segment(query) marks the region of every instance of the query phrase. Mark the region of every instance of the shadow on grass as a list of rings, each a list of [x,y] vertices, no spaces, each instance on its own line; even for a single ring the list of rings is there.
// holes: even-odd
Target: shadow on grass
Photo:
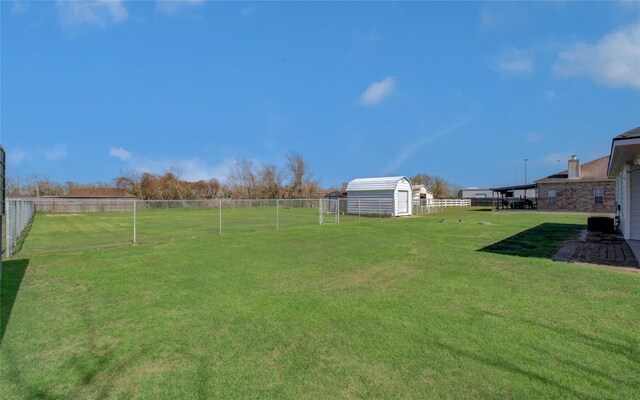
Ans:
[[[585,229],[585,225],[577,224],[544,223],[502,240],[498,242],[480,249],[478,251],[504,255],[526,257],[551,258],[561,246],[563,242],[573,238],[578,235],[581,230]]]
[[[0,344],[1,344],[11,315],[14,304],[26,270],[29,263],[29,259],[19,259],[15,260],[2,261],[2,273],[0,287]]]
[[[492,207],[489,207],[485,208],[481,208],[470,210],[473,212],[489,212],[493,211],[493,209]]]

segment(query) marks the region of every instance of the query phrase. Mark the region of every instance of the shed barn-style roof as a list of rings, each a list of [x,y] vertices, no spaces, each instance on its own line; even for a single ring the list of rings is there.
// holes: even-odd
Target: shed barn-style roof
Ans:
[[[413,186],[412,184],[412,189],[414,192],[417,191],[422,190],[420,189],[424,188],[426,193],[433,194],[432,192],[428,190],[426,186],[422,184],[414,184]]]
[[[133,198],[136,197],[128,193],[124,189],[116,188],[107,188],[85,187],[79,187],[71,190],[68,194],[62,197],[71,198]]]
[[[605,156],[580,165],[580,177],[572,180],[572,181],[587,180],[605,180],[609,179],[607,173],[609,162],[609,156]],[[555,182],[568,180],[568,170],[565,170],[535,181],[536,183]]]
[[[384,177],[362,178],[355,179],[349,182],[347,186],[347,191],[361,191],[384,190],[395,190],[400,180],[404,179],[410,182],[410,180],[403,176],[394,176],[392,177]]]

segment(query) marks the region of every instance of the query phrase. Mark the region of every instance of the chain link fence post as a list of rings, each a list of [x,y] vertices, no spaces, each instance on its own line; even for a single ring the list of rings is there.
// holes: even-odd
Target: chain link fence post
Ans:
[[[222,199],[219,199],[219,235],[222,235]]]
[[[137,227],[136,223],[137,209],[137,203],[134,199],[133,206],[133,244],[137,244],[137,230],[136,232]]]
[[[280,229],[279,228],[279,199],[276,199],[276,230]]]
[[[6,257],[11,257],[12,253],[12,242],[11,237],[13,218],[11,214],[11,201],[7,201],[6,206],[6,243]]]

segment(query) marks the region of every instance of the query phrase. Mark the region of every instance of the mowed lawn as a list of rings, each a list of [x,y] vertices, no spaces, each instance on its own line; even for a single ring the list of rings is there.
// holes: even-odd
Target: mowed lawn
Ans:
[[[443,215],[396,219],[365,219],[342,224],[240,233],[183,236],[164,242],[90,250],[28,255],[30,236],[25,241],[23,256],[4,263],[2,282],[2,341],[0,345],[0,388],[3,399],[70,398],[297,398],[320,399],[347,398],[551,398],[638,399],[640,394],[640,273],[578,264],[555,263],[548,259],[559,243],[585,226],[586,215],[449,210]],[[30,233],[39,240],[39,214]]]

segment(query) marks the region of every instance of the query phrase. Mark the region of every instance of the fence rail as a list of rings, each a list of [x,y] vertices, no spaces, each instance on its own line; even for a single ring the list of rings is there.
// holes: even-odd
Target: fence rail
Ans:
[[[365,208],[346,199],[263,199],[245,200],[223,199],[196,200],[93,200],[41,199],[34,201],[8,200],[10,210],[29,204],[29,211],[21,213],[20,228],[12,224],[17,218],[8,213],[7,240],[13,244],[37,212],[35,224],[21,250],[24,254],[47,253],[61,251],[92,249],[135,244],[166,243],[179,238],[191,238],[231,233],[263,231],[323,224],[347,223],[370,217],[382,218],[393,216],[394,208],[389,206],[388,199],[376,199],[371,203],[379,206]],[[442,206],[413,205],[413,214],[419,215],[442,212]],[[16,252],[10,249],[7,253],[8,257]]]
[[[432,199],[431,204],[435,206],[446,207],[464,207],[471,206],[471,200],[469,199]]]
[[[15,246],[22,240],[30,223],[33,219],[36,211],[35,205],[32,201],[16,200],[7,200],[5,204],[6,210],[5,209],[6,237],[6,245],[5,249],[7,258],[13,255]]]

